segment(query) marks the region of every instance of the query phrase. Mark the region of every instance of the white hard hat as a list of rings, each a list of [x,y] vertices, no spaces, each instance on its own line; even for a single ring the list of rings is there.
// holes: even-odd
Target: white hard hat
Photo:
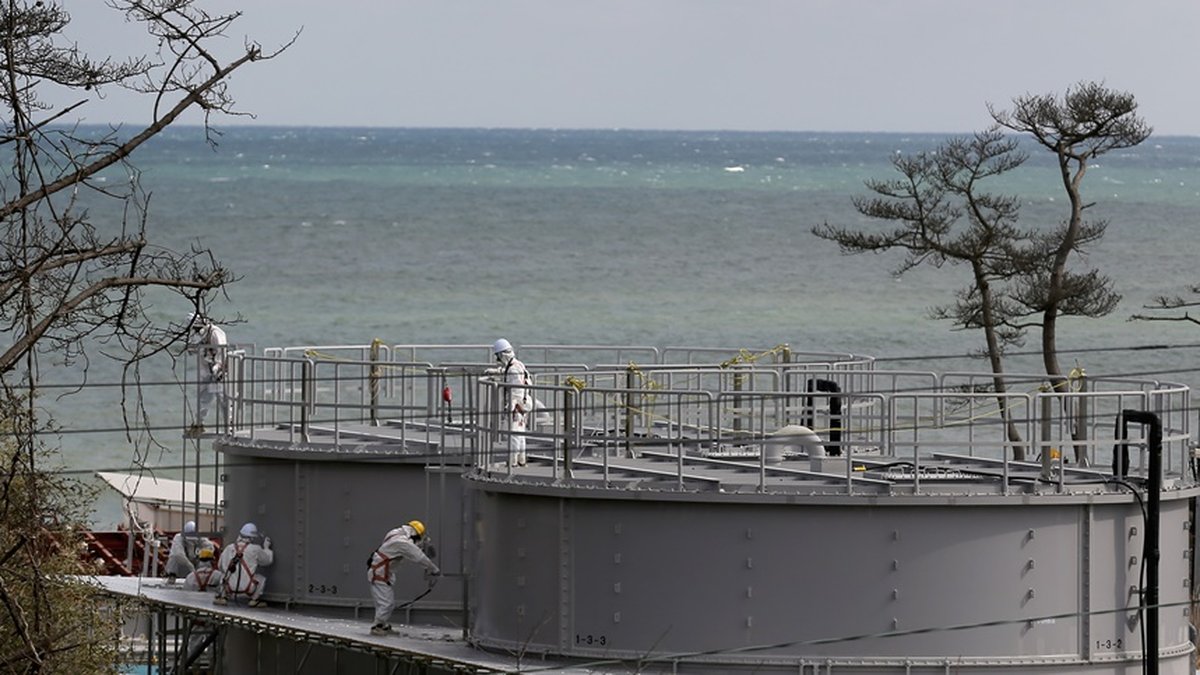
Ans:
[[[505,338],[500,338],[494,342],[492,350],[494,354],[499,354],[505,351],[512,351],[513,349],[511,344]]]
[[[196,523],[193,521],[188,521],[184,524],[183,531],[185,533],[196,533]]]
[[[239,534],[244,537],[252,537],[256,536],[258,531],[254,523],[248,522],[242,526]]]

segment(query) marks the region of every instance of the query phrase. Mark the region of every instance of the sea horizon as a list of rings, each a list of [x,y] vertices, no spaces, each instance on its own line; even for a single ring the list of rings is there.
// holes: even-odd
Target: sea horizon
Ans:
[[[893,177],[892,157],[931,148],[943,137],[889,132],[646,131],[216,125],[223,132],[213,149],[198,126],[173,126],[134,152],[139,184],[151,195],[148,225],[151,242],[176,249],[207,248],[239,278],[208,310],[227,329],[230,341],[263,347],[308,344],[489,344],[499,336],[521,344],[644,344],[766,349],[785,342],[797,351],[833,351],[872,355],[903,367],[985,370],[982,335],[927,318],[932,306],[946,303],[970,280],[964,269],[923,267],[897,277],[900,254],[845,256],[809,231],[824,222],[860,227],[878,227],[856,212],[852,199],[868,194],[864,181]],[[1089,171],[1083,189],[1094,216],[1109,219],[1107,235],[1074,261],[1112,274],[1122,304],[1105,319],[1060,321],[1061,365],[1103,375],[1191,371],[1200,343],[1200,332],[1182,323],[1128,322],[1156,295],[1186,294],[1194,282],[1194,235],[1200,207],[1200,137],[1161,138],[1102,157]],[[96,386],[56,406],[69,424],[62,446],[72,466],[130,467],[130,445],[117,432],[87,433],[112,427],[110,389]],[[996,190],[1021,194],[1023,217],[1050,226],[1061,218],[1067,203],[1050,157],[1036,156]],[[182,393],[166,385],[152,394],[152,422],[168,428],[182,420]],[[1008,365],[1011,372],[1039,372],[1038,334],[1031,331]],[[178,302],[159,302],[148,309],[155,320],[176,323],[191,310]],[[116,381],[116,372],[95,360],[90,382]],[[69,384],[71,371],[46,372],[49,382]],[[116,167],[105,174],[110,182],[130,179]],[[93,216],[107,223],[117,216],[97,208]],[[178,462],[167,453],[154,462]]]

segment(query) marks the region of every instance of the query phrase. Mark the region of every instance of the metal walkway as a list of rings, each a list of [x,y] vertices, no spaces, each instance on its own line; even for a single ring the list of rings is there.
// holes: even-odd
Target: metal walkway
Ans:
[[[87,578],[106,594],[121,599],[134,601],[152,613],[168,613],[217,625],[234,627],[310,645],[319,645],[388,658],[403,664],[464,673],[515,673],[527,668],[550,669],[566,673],[583,671],[569,667],[566,663],[552,662],[541,659],[520,661],[516,658],[475,649],[463,639],[461,629],[431,626],[395,624],[395,633],[390,636],[371,636],[370,608],[364,608],[364,618],[358,620],[309,614],[275,606],[254,609],[236,604],[215,606],[212,593],[185,590],[179,585],[167,585],[164,579],[101,576]]]

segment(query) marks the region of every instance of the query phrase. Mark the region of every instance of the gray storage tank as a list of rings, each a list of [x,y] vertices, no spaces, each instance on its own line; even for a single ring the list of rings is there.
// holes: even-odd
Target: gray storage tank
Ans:
[[[413,519],[424,522],[437,564],[447,572],[434,591],[397,615],[397,620],[461,623],[462,589],[463,494],[459,474],[469,465],[472,436],[462,402],[454,408],[450,392],[470,393],[480,368],[447,370],[427,362],[397,361],[395,349],[376,345],[365,347],[303,347],[266,350],[262,356],[242,353],[232,358],[235,388],[229,392],[238,412],[235,428],[213,441],[223,458],[226,541],[232,541],[242,523],[252,522],[272,540],[276,561],[262,572],[268,577],[264,598],[277,604],[370,614],[372,605],[365,563],[388,531]],[[399,605],[422,594],[427,585],[418,565],[397,567],[396,598]],[[477,353],[481,348],[464,346],[458,352]]]
[[[950,661],[973,672],[1092,672],[1104,662],[1138,663],[1141,643],[1138,610],[1111,611],[1136,600],[1145,527],[1137,503],[1127,495],[1088,493],[1064,496],[927,494],[918,497],[868,495],[679,493],[639,487],[614,496],[604,490],[497,483],[472,475],[479,540],[473,564],[473,640],[482,647],[604,659],[670,658],[679,662],[752,667],[836,664],[839,672],[906,672],[911,665],[940,668]],[[1188,625],[1189,563],[1177,546],[1162,560],[1162,646],[1177,672],[1188,672],[1192,652]],[[1163,503],[1162,529],[1184,540],[1189,524],[1190,489],[1178,491]]]
[[[266,599],[291,604],[366,608],[368,617],[372,604],[365,571],[367,559],[387,531],[413,519],[422,520],[437,551],[436,562],[449,571],[459,570],[462,529],[460,465],[428,465],[426,458],[374,453],[324,453],[310,445],[302,450],[271,450],[260,445],[229,440],[217,444],[226,457],[226,524],[232,537],[243,522],[253,522],[272,539],[276,562],[262,572],[267,575]],[[449,576],[421,604],[421,609],[456,613],[461,605],[460,578]],[[399,603],[418,595],[426,588],[418,566],[403,566],[397,570],[396,595]]]
[[[556,436],[531,453],[530,466],[514,468],[490,460],[464,475],[472,498],[475,537],[469,557],[471,641],[484,649],[575,657],[591,662],[698,672],[733,670],[860,673],[1119,673],[1140,671],[1150,609],[1139,608],[1145,587],[1148,518],[1140,495],[1149,485],[1146,437],[1132,438],[1132,475],[1113,475],[1113,417],[1133,401],[1153,406],[1165,421],[1161,499],[1157,654],[1162,672],[1194,673],[1189,613],[1191,504],[1200,493],[1190,459],[1187,388],[1146,383],[1146,388],[1093,380],[1087,406],[1063,405],[1062,395],[1022,393],[1000,398],[1039,462],[1012,461],[993,393],[970,393],[942,381],[923,389],[876,371],[869,379],[831,372],[819,375],[843,383],[822,395],[800,385],[700,392],[683,388],[624,391],[596,374],[579,374],[557,403]],[[843,433],[826,458],[792,450],[780,462],[770,432],[802,420],[828,437],[832,427]],[[1109,432],[1107,439],[1071,435],[1080,409],[1089,411],[1084,426]],[[1064,464],[1058,448],[1075,444],[1086,465]],[[503,457],[503,449],[484,445],[482,458]]]

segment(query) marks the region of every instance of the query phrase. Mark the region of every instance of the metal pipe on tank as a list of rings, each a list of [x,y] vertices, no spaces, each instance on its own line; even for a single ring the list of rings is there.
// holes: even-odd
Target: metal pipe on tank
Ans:
[[[1161,422],[1156,414],[1138,410],[1123,410],[1121,414],[1123,444],[1128,445],[1127,429],[1129,421],[1150,426],[1148,441],[1147,512],[1146,534],[1143,557],[1146,563],[1146,587],[1142,593],[1146,616],[1144,653],[1147,659],[1147,675],[1158,675],[1159,643],[1159,587],[1161,491],[1162,487],[1162,437]]]
[[[812,393],[828,393],[833,395],[824,397],[827,402],[829,423],[827,429],[830,448],[827,453],[830,456],[842,456],[842,399],[840,395],[841,389],[835,380],[819,379],[809,379],[806,383],[806,391],[809,395],[805,399],[805,408],[806,412],[801,425],[816,429],[815,398]]]

